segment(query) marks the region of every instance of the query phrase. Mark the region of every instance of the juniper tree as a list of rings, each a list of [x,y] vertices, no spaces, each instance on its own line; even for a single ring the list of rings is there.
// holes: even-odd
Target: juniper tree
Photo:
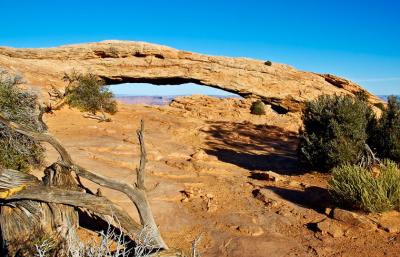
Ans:
[[[328,170],[338,165],[347,163],[352,164],[357,164],[362,161],[366,151],[366,145],[368,137],[367,131],[375,121],[375,117],[372,110],[365,100],[350,96],[334,96],[322,95],[315,100],[307,103],[304,113],[304,129],[301,133],[299,147],[299,154],[301,159],[317,170]]]
[[[12,121],[20,124],[34,131],[40,132],[44,130],[45,126],[39,121],[38,116],[40,116],[40,109],[37,100],[37,96],[27,91],[23,91],[20,87],[22,81],[21,77],[8,75],[5,71],[0,71],[0,112]],[[37,142],[31,138],[11,130],[0,123],[0,165],[4,168],[8,168],[27,172],[33,167],[37,167],[42,164],[44,157],[44,148]]]
[[[71,74],[65,74],[64,79],[69,82],[64,95],[67,104],[89,114],[85,115],[85,117],[97,119],[101,121],[110,121],[110,119],[106,117],[105,113],[114,114],[117,112],[117,105],[115,100],[113,99],[114,95],[104,83],[103,81],[93,74],[89,73],[85,74],[81,74],[73,71]],[[100,111],[101,116],[96,115]]]

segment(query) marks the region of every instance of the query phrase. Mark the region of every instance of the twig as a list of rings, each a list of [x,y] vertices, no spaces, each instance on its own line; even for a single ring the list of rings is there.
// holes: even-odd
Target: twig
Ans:
[[[192,245],[192,250],[191,257],[200,257],[200,255],[198,251],[197,250],[198,244],[200,243],[202,236],[202,234],[199,235],[193,240]]]
[[[104,116],[106,115],[101,116],[92,114],[90,114],[86,113],[88,114],[83,114],[83,117],[86,118],[94,119],[99,121],[100,122],[111,122],[111,118]]]

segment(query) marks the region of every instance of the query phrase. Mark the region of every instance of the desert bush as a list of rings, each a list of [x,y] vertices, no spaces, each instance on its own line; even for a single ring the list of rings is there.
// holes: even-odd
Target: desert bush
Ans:
[[[371,130],[371,134],[370,143],[372,147],[377,153],[379,157],[391,159],[397,162],[400,162],[400,102],[398,98],[394,96],[390,96],[388,99],[388,103],[386,108],[384,108],[382,115],[374,129]]]
[[[84,112],[88,112],[94,115],[96,115],[98,111],[104,115],[104,113],[113,114],[117,113],[117,105],[112,92],[110,92],[108,87],[104,85],[104,82],[94,75],[89,73],[87,74],[80,74],[75,72],[75,73],[65,75],[64,78],[66,80],[70,83],[66,90],[65,95],[67,104],[80,110]]]
[[[375,172],[361,167],[357,165],[346,164],[333,169],[332,174],[332,178],[330,182],[330,188],[333,195],[336,200],[343,205],[360,209],[369,212],[380,212],[390,210],[400,210],[400,171],[396,164],[392,161],[387,160],[377,167],[374,167]]]
[[[369,96],[367,92],[368,91],[362,90],[355,92],[354,95],[358,100],[362,101],[367,102],[369,98]]]
[[[21,79],[20,77],[7,75],[3,71],[0,75],[0,113],[12,121],[20,124],[34,131],[40,131],[44,130],[43,125],[39,122],[38,117],[39,112],[37,100],[37,96],[28,92],[23,91],[19,86]],[[24,171],[29,171],[31,167],[37,167],[42,164],[44,157],[44,148],[37,142],[27,136],[14,132],[0,123],[0,167]]]
[[[99,237],[88,242],[83,242],[77,238],[69,238],[68,242],[64,242],[67,247],[59,251],[57,256],[80,257],[147,257],[154,256],[159,250],[152,244],[154,234],[151,229],[145,226],[136,236],[135,246],[128,240],[126,236],[121,233],[120,234],[121,228],[116,228],[109,224],[107,230],[99,232]],[[41,240],[39,244],[35,244],[36,256],[41,257],[52,257],[52,254],[55,248],[50,240]]]
[[[375,116],[368,103],[355,97],[349,96],[334,96],[322,95],[315,100],[307,103],[303,114],[304,122],[304,128],[301,132],[298,152],[301,159],[312,167],[318,170],[328,170],[338,165],[347,163],[354,164],[361,161],[365,152],[365,147],[368,137],[367,131],[373,124],[375,120]]]
[[[265,104],[260,100],[255,101],[257,102],[252,103],[251,108],[250,107],[251,114],[258,115],[264,115],[266,113],[265,108]]]

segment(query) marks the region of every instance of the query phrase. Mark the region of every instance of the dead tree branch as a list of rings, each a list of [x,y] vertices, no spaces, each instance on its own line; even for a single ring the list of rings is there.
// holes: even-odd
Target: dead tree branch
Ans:
[[[144,122],[145,121],[141,120],[141,124],[140,129],[137,130],[137,135],[139,140],[140,146],[141,155],[140,160],[140,164],[138,169],[137,170],[137,187],[140,189],[145,190],[145,168],[147,161],[147,156],[144,139]]]
[[[373,166],[373,165],[380,164],[380,162],[379,158],[377,158],[375,154],[369,146],[370,145],[366,144],[365,143],[362,155],[360,159],[359,165],[360,167],[369,168]]]
[[[98,115],[90,114],[91,113],[89,113],[83,114],[83,117],[86,118],[94,119],[99,121],[100,122],[109,122],[112,120],[108,117],[107,117],[103,114],[102,116]]]
[[[45,103],[43,108],[45,111],[45,113],[52,113],[53,111],[60,110],[66,103],[65,99],[66,93],[68,89],[68,85],[65,89],[64,92],[60,91],[60,90],[53,86],[51,86],[51,88],[49,92],[48,93],[50,97],[50,102],[46,103]]]
[[[112,214],[117,219],[123,229],[124,228],[130,234],[134,235],[141,231],[142,227],[120,208],[104,197],[100,197],[77,191],[66,190],[53,187],[52,188],[41,186],[31,186],[5,199],[8,201],[25,200],[34,200],[43,202],[63,204],[76,207],[84,208],[92,212],[104,215],[108,215]]]
[[[198,249],[197,249],[202,237],[202,234],[199,235],[193,240],[192,245],[191,257],[200,257],[200,255],[198,251]]]
[[[146,191],[144,188],[144,174],[145,160],[145,154],[143,136],[143,131],[144,125],[142,121],[141,125],[140,134],[138,131],[139,140],[141,147],[141,151],[142,155],[141,160],[141,167],[138,171],[138,180],[137,185],[132,185],[112,179],[90,171],[74,163],[70,155],[57,139],[47,132],[41,133],[35,132],[21,126],[20,125],[10,121],[1,114],[0,115],[0,122],[2,123],[11,129],[41,142],[47,142],[60,154],[63,164],[70,167],[79,176],[81,176],[99,185],[124,193],[129,197],[136,207],[140,216],[141,224],[154,230],[154,244],[163,249],[169,249],[162,238],[154,219],[149,203],[147,199]]]

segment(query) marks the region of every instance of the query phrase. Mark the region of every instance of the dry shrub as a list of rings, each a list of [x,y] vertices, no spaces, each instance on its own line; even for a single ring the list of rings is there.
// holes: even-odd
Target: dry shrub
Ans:
[[[135,244],[133,245],[131,241],[124,235],[120,232],[122,228],[116,228],[109,223],[107,230],[99,232],[99,237],[89,242],[83,242],[76,238],[69,238],[65,245],[66,247],[59,251],[57,256],[80,257],[144,257],[157,256],[158,248],[153,245],[154,234],[152,229],[145,226],[135,237]],[[52,253],[59,248],[55,248],[50,240],[42,240],[37,244],[35,246],[36,256],[41,257],[52,257]]]

